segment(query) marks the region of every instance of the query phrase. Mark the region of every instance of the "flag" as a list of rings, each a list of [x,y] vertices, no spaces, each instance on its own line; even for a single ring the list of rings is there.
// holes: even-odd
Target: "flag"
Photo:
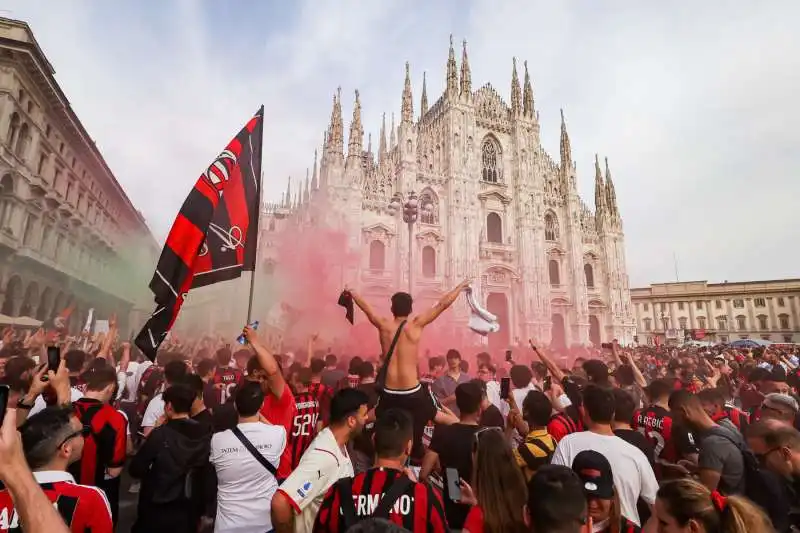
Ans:
[[[260,196],[261,156],[263,131],[263,106],[199,178],[184,202],[169,233],[149,286],[155,296],[156,308],[134,342],[150,360],[154,359],[159,346],[172,326],[190,289],[240,277],[242,271],[255,269]]]

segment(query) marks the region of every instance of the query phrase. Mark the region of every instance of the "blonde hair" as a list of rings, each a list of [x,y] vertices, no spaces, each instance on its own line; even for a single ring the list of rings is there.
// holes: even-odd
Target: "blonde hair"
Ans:
[[[665,483],[658,492],[657,496],[665,505],[669,514],[673,516],[680,526],[684,526],[691,520],[695,520],[703,525],[706,532],[735,533],[772,533],[774,529],[770,520],[762,510],[745,497],[731,496],[724,498],[724,505],[720,506],[716,503],[711,491],[703,485],[690,479],[680,479]]]

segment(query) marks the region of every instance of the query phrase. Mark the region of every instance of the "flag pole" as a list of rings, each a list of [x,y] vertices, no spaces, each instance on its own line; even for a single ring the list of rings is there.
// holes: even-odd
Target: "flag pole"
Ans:
[[[260,240],[259,231],[260,219],[262,208],[262,189],[264,172],[262,171],[259,180],[258,192],[257,196],[258,200],[256,224],[256,239],[255,264],[251,273],[248,304],[247,317],[246,324],[250,325],[252,317],[252,312],[254,297],[255,279],[258,266],[258,244]]]

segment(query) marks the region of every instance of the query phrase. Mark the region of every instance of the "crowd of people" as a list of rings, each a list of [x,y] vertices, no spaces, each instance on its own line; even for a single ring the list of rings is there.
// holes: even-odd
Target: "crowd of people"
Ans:
[[[234,349],[221,338],[167,339],[152,363],[120,339],[113,319],[108,333],[96,338],[4,331],[0,352],[0,373],[8,398],[0,433],[0,532],[53,533],[109,533],[117,529],[123,476],[130,476],[138,502],[134,533],[261,533],[375,531],[502,533],[747,533],[786,532],[800,528],[799,350],[789,345],[759,349],[618,346],[557,350],[535,344],[497,354],[463,348],[420,358],[419,347],[425,328],[447,310],[467,285],[465,281],[430,308],[414,315],[411,296],[400,292],[392,297],[392,316],[380,316],[354,291],[344,291],[378,331],[382,352],[372,360],[321,351],[312,337],[303,349],[274,355],[251,327],[244,328],[245,344]],[[61,347],[57,367],[48,361],[48,345]]]

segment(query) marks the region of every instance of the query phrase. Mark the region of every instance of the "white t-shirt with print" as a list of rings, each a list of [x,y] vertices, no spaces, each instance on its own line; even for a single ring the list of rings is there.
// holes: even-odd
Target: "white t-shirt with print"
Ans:
[[[296,513],[295,522],[295,533],[311,533],[318,512],[327,491],[339,479],[353,476],[354,472],[350,457],[341,448],[336,441],[330,428],[325,428],[318,434],[302,457],[298,466],[283,483],[278,490],[289,499]]]
[[[606,457],[611,467],[615,485],[621,504],[621,515],[641,526],[637,508],[637,502],[639,497],[649,504],[654,504],[659,486],[649,461],[642,451],[618,437],[603,435],[587,431],[566,435],[559,443],[550,463],[571,467],[576,456],[581,452],[587,450],[594,450]]]
[[[272,529],[270,502],[278,486],[277,480],[248,450],[230,429],[213,435],[211,442],[210,462],[215,466],[218,481],[215,531],[233,533],[262,533]],[[281,455],[287,443],[286,430],[281,426],[265,424],[260,422],[238,423],[238,428],[268,462],[277,469]]]
[[[31,409],[28,414],[28,418],[44,410],[47,406],[46,402],[43,395],[37,396]],[[74,403],[84,397],[83,393],[79,390],[71,386],[70,391],[70,401]]]

